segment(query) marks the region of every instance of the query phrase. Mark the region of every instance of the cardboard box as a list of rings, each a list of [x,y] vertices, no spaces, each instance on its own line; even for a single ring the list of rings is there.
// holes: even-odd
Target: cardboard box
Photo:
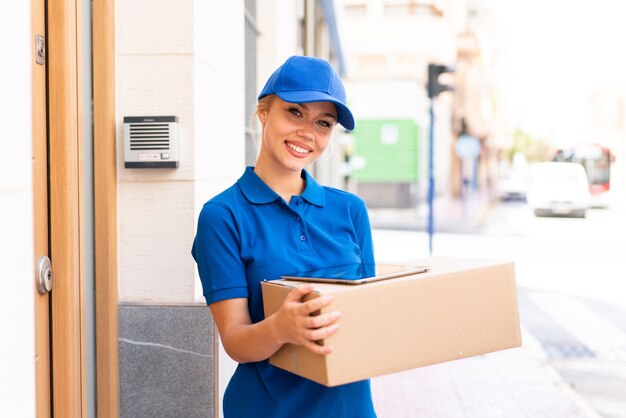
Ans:
[[[271,364],[327,386],[335,386],[381,375],[519,346],[521,340],[514,267],[513,262],[475,259],[433,257],[414,261],[410,264],[427,264],[433,266],[430,272],[360,285],[314,284],[315,290],[309,297],[313,298],[332,293],[334,300],[324,311],[341,310],[341,330],[321,343],[333,345],[334,351],[326,356],[317,355],[298,345],[286,344],[269,359]],[[265,317],[278,310],[289,290],[303,283],[293,281],[277,280],[262,283]]]

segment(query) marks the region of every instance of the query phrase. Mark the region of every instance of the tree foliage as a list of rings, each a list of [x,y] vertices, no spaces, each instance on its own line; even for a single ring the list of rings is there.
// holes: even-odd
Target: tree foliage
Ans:
[[[518,128],[514,131],[514,141],[512,146],[505,150],[505,156],[508,161],[512,161],[513,155],[520,153],[525,156],[528,162],[532,162],[547,161],[549,158],[549,153],[550,147],[548,142],[546,139],[535,136]]]

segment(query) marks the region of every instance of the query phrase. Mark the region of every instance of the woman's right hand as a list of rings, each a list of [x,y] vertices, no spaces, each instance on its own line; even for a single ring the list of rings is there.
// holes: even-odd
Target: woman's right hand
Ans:
[[[339,328],[338,321],[341,315],[339,310],[313,316],[311,314],[329,305],[332,301],[332,296],[325,295],[303,302],[303,298],[312,292],[314,288],[312,284],[304,284],[294,289],[288,294],[280,308],[275,314],[275,332],[282,344],[287,343],[302,345],[314,353],[322,355],[327,355],[332,351],[332,347],[321,345],[316,342],[335,334]]]

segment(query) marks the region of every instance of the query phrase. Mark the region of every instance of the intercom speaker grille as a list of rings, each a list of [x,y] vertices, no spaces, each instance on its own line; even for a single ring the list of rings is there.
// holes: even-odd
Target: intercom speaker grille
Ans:
[[[124,116],[124,168],[177,168],[179,164],[179,128],[177,116]]]
[[[148,151],[157,150],[161,151],[170,149],[170,125],[167,123],[150,123],[132,124],[129,125],[130,133],[130,151]]]

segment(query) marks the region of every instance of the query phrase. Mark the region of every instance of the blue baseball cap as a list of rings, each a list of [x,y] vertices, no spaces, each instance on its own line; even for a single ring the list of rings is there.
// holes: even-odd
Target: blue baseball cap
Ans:
[[[280,99],[291,103],[330,102],[334,103],[338,114],[337,121],[348,130],[353,130],[355,125],[354,117],[346,105],[346,94],[342,81],[330,63],[322,59],[305,56],[292,56],[272,74],[258,97],[258,101],[267,95],[276,94]]]

